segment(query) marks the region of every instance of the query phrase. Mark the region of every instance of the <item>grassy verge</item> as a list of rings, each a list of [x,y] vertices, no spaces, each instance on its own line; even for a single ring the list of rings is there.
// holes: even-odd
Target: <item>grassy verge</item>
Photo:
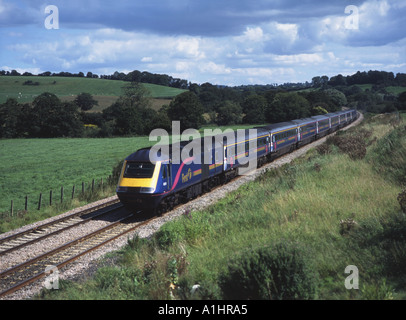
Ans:
[[[344,148],[343,140],[329,140],[328,147],[311,150],[303,157],[276,170],[269,171],[253,182],[245,185],[206,210],[188,213],[177,220],[164,225],[152,240],[131,239],[125,248],[105,258],[95,276],[82,283],[62,281],[60,290],[42,292],[38,298],[59,299],[167,299],[173,297],[177,299],[222,299],[226,298],[283,299],[404,299],[406,278],[406,218],[397,199],[401,189],[400,184],[389,177],[387,172],[376,170],[377,163],[382,163],[376,151],[392,131],[403,130],[402,125],[395,128],[390,124],[374,119],[340,137],[358,139],[361,135],[366,151],[364,155],[351,156],[353,150]],[[349,275],[344,271],[349,264],[359,269],[359,289],[347,290],[344,284]],[[201,286],[193,295],[190,290],[195,283]]]

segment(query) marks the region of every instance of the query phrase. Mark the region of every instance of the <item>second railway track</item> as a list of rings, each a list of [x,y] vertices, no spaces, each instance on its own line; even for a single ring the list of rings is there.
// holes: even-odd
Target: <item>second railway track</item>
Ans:
[[[57,270],[69,263],[94,250],[149,222],[149,220],[141,221],[132,214],[130,214],[108,225],[93,232],[63,245],[50,251],[18,265],[4,271],[0,273],[0,297],[7,295],[47,275],[47,271],[50,267]]]
[[[66,216],[28,229],[2,238],[0,238],[0,257],[6,254],[26,246],[45,239],[48,237],[53,236],[64,231],[106,214],[118,208],[122,207],[118,199],[114,199],[94,207],[88,208],[82,211],[76,212]]]

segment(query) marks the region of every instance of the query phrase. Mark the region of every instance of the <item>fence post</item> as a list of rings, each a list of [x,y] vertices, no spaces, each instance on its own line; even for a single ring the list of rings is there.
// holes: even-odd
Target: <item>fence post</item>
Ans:
[[[13,210],[14,212],[13,204],[13,200],[11,200],[11,216],[13,216]]]
[[[42,193],[40,193],[38,205],[38,210],[42,209],[41,208],[42,197]]]
[[[51,207],[52,204],[52,190],[50,190],[50,202],[49,203]]]
[[[101,190],[103,193],[103,178],[101,178]]]
[[[25,198],[25,211],[28,211],[28,195],[26,195]]]
[[[92,183],[92,194],[94,191],[94,187],[95,181],[93,178]]]
[[[64,188],[62,185],[61,190],[61,204],[63,202],[64,192]]]
[[[85,186],[83,181],[82,184],[82,194],[84,194]]]
[[[72,192],[72,201],[74,199],[75,189],[75,185],[73,185]]]

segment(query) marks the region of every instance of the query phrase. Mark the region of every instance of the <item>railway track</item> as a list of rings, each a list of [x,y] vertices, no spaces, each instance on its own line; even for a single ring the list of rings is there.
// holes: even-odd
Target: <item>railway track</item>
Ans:
[[[0,298],[8,295],[48,275],[50,269],[55,270],[59,270],[67,264],[96,249],[150,222],[153,218],[144,221],[140,221],[139,217],[133,214],[129,214],[123,218],[82,237],[76,239],[61,246],[18,265],[4,271],[0,273]]]
[[[122,207],[122,205],[117,198],[97,206],[80,211],[38,226],[26,230],[0,239],[0,257],[6,254],[21,248],[55,235],[62,232],[85,223],[93,219],[98,218]]]

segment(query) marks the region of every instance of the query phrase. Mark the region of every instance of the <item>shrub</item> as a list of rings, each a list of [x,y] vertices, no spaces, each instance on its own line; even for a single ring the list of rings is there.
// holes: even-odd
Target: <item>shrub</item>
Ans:
[[[353,218],[355,216],[354,213],[352,218],[348,218],[344,220],[340,220],[340,234],[343,235],[347,235],[352,231],[357,228],[358,224]]]
[[[397,198],[398,201],[403,212],[406,213],[406,189],[404,190],[400,193],[399,194]]]
[[[366,300],[393,300],[393,288],[389,285],[386,284],[386,279],[383,279],[381,283],[375,283],[368,285],[364,285],[361,289],[362,298]]]
[[[322,155],[330,154],[332,152],[331,148],[329,144],[322,144],[318,146],[317,145],[316,149],[319,154]]]
[[[360,135],[346,136],[340,135],[336,135],[332,137],[327,140],[328,144],[332,144],[337,146],[341,151],[349,155],[352,160],[361,159],[365,158],[366,152],[366,143],[364,139],[364,134],[358,134]]]
[[[301,246],[296,243],[286,242],[282,242],[271,247],[263,247],[243,254],[233,259],[229,265],[227,271],[221,274],[219,280],[219,285],[223,293],[225,299],[310,299],[315,296],[317,283],[317,279],[316,275],[312,269],[310,263],[309,255],[306,248]]]

